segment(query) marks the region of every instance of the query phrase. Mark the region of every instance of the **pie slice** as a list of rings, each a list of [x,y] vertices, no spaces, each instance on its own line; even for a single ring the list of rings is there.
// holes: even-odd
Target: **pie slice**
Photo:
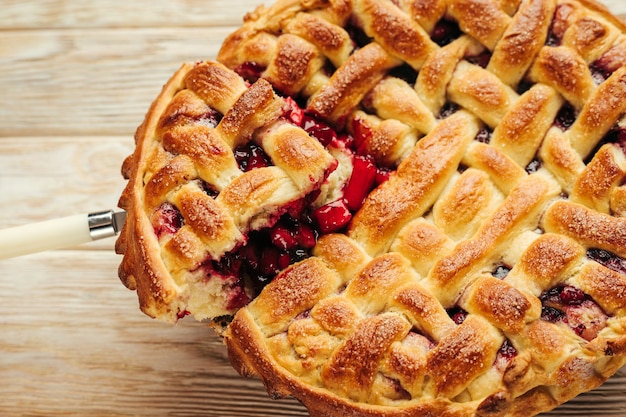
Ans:
[[[273,397],[295,396],[314,416],[527,416],[539,414],[601,384],[626,363],[626,108],[626,25],[592,0],[281,0],[247,15],[242,26],[226,39],[216,61],[184,66],[166,86],[137,133],[137,148],[123,165],[129,183],[120,201],[129,218],[117,246],[124,256],[119,275],[127,286],[137,289],[142,309],[151,316],[173,320],[189,313],[198,318],[232,317],[222,330],[232,364],[244,376],[259,376]]]
[[[204,62],[193,65],[183,65],[164,87],[136,134],[136,150],[123,163],[123,174],[129,181],[120,199],[120,207],[127,210],[127,219],[115,249],[124,255],[119,271],[120,278],[126,286],[137,291],[141,309],[148,315],[172,322],[190,313],[200,320],[231,315],[255,296],[260,279],[271,279],[278,270],[302,256],[296,250],[279,252],[268,262],[269,251],[259,252],[268,238],[259,232],[276,225],[283,215],[297,217],[302,208],[309,205],[337,164],[336,160],[320,143],[291,121],[292,101],[277,95],[268,81],[259,80],[250,85],[238,75],[217,62]],[[256,250],[256,263],[266,262],[255,268],[257,282],[244,277],[245,262],[251,262]],[[302,243],[310,248],[315,244],[314,231],[307,227],[309,241]]]

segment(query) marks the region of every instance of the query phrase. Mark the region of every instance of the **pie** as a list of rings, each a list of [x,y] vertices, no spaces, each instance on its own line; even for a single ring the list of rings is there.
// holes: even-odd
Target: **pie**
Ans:
[[[295,396],[314,416],[527,416],[539,414],[603,383],[626,363],[626,119],[626,25],[592,0],[282,0],[247,14],[241,27],[226,38],[216,60],[183,65],[165,86],[136,133],[136,150],[122,165],[129,182],[119,201],[129,216],[115,248],[124,255],[119,274],[125,285],[137,291],[141,309],[151,316],[172,322],[188,314],[213,321],[226,343],[233,367],[244,376],[259,376],[272,397]]]

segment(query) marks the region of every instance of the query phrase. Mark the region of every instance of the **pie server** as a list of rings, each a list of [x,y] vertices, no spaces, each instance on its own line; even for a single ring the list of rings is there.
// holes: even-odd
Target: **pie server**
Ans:
[[[116,235],[120,232],[126,218],[126,212],[110,210],[85,214],[81,214],[35,223],[0,230],[0,259],[4,259],[43,251],[68,247],[82,244]]]

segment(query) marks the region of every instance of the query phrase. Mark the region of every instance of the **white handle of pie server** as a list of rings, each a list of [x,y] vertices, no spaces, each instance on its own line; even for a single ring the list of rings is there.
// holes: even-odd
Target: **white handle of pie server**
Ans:
[[[85,214],[79,214],[0,230],[0,259],[4,259],[38,252],[75,246],[117,234],[124,220],[123,213],[116,213],[110,211]]]

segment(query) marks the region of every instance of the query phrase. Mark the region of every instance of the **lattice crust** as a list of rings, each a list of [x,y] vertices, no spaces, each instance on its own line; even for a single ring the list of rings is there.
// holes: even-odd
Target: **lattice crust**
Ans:
[[[359,152],[373,157],[377,165],[395,171],[368,196],[343,233],[323,234],[313,251],[313,256],[287,267],[248,306],[240,309],[224,335],[232,361],[242,375],[259,375],[273,396],[295,395],[314,416],[407,416],[411,415],[482,416],[527,416],[546,411],[584,391],[595,388],[626,363],[626,135],[619,123],[626,109],[626,26],[597,4],[586,0],[396,0],[287,0],[249,14],[241,28],[226,39],[217,60],[245,76],[269,81],[278,91],[306,102],[306,111],[353,135]]]
[[[124,162],[124,175],[130,180],[120,199],[120,207],[127,209],[127,221],[116,246],[117,251],[124,254],[119,276],[127,287],[137,290],[142,310],[151,316],[172,321],[191,312],[197,319],[212,318],[230,314],[249,301],[248,287],[239,276],[221,273],[213,263],[246,242],[248,233],[272,224],[292,205],[320,187],[337,162],[319,143],[300,128],[286,121],[285,114],[290,108],[284,98],[278,96],[267,81],[261,79],[250,86],[238,75],[215,61],[184,65],[164,87],[136,134],[137,150]],[[271,158],[271,165],[243,172],[235,157],[236,150],[252,140]]]

